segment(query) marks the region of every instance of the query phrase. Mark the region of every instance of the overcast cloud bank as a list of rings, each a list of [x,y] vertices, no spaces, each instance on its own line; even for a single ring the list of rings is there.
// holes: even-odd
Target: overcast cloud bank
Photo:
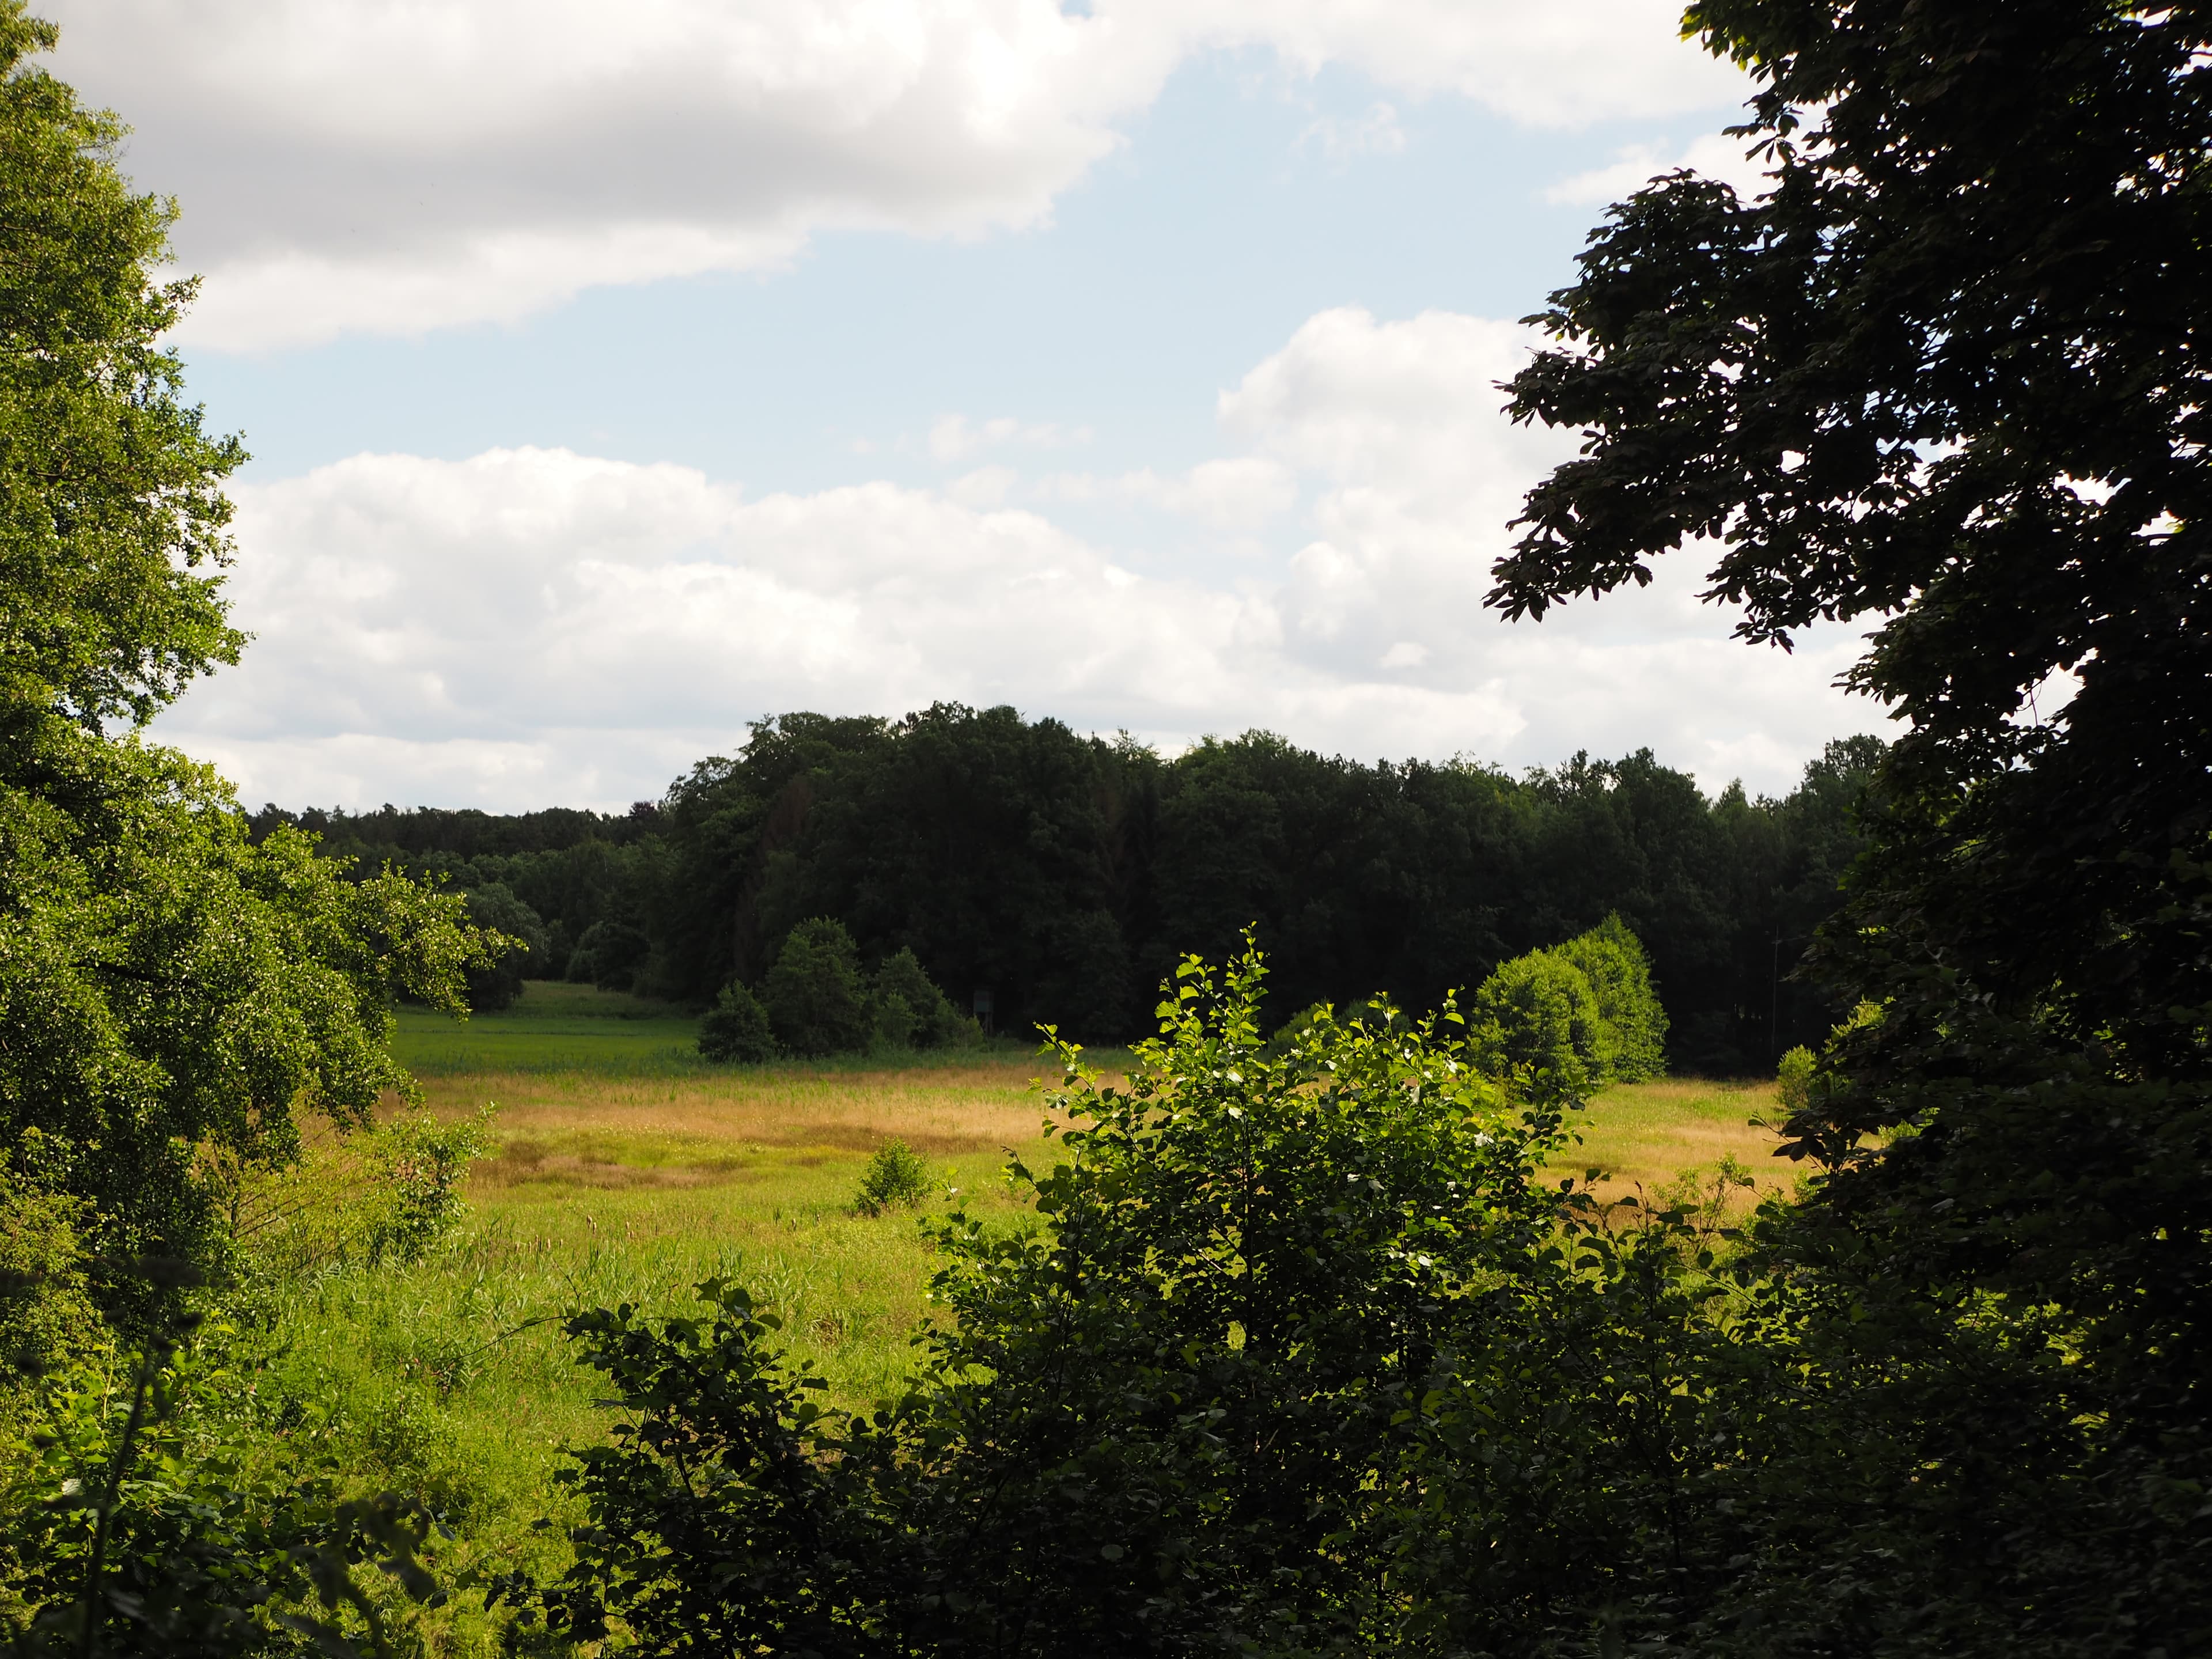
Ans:
[[[139,132],[129,159],[144,185],[185,197],[179,257],[207,282],[179,338],[194,346],[258,351],[315,343],[347,331],[397,334],[532,316],[595,286],[780,266],[824,228],[867,227],[961,237],[1040,223],[1057,197],[1122,142],[1117,126],[1152,104],[1177,64],[1211,49],[1258,47],[1288,76],[1345,65],[1403,99],[1455,94],[1539,128],[1728,106],[1741,95],[1735,72],[1680,42],[1670,8],[1644,0],[1579,0],[1573,5],[1474,5],[1458,0],[1104,0],[1065,9],[1050,0],[635,0],[615,11],[580,0],[477,0],[465,6],[342,0],[272,8],[254,0],[47,0],[64,33],[55,67],[93,99],[125,111]],[[1332,156],[1402,146],[1395,108],[1381,103],[1359,120],[1316,122],[1310,139]]]

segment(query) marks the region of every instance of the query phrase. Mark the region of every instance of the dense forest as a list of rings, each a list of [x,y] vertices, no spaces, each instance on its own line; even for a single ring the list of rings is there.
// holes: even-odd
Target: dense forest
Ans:
[[[1087,1041],[1121,1039],[1149,1026],[1155,988],[1184,951],[1224,957],[1249,924],[1270,957],[1279,1009],[1388,994],[1414,1009],[1480,982],[1502,960],[1566,939],[1617,912],[1645,945],[1668,1017],[1675,1064],[1712,1071],[1766,1069],[1790,1045],[1820,1040],[1838,1012],[1792,971],[1860,846],[1851,810],[1882,747],[1871,737],[1832,743],[1785,799],[1753,799],[1736,785],[1713,797],[1644,750],[1610,763],[1583,757],[1520,777],[1469,762],[1363,763],[1304,750],[1266,732],[1205,742],[1174,757],[1000,708],[941,705],[898,720],[794,714],[756,723],[738,757],[703,760],[656,802],[614,816],[562,808],[508,817],[427,808],[360,813],[264,808],[252,821],[257,837],[286,823],[319,833],[328,854],[442,878],[470,894],[477,919],[528,944],[501,973],[477,975],[479,1001],[500,1002],[523,976],[576,978],[702,1005],[732,978],[757,984],[793,925],[817,915],[839,919],[872,960],[908,948],[964,1008],[986,1007],[998,1029],[1024,1034],[1045,1021]]]

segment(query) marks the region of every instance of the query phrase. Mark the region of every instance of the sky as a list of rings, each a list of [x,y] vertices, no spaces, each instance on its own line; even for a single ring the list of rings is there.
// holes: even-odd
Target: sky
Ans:
[[[897,714],[943,701],[997,705],[1175,748],[1258,727],[1355,759],[1462,757],[1516,769],[1648,747],[1704,784],[1782,793],[1829,738],[1883,728],[1881,710],[1834,690],[1858,631],[1815,629],[1790,653],[1731,640],[1732,614],[1697,599],[1709,559],[1694,548],[1661,562],[1652,586],[1510,624],[1481,604],[1522,496],[1577,440],[1505,421],[1498,386],[1540,342],[1528,325],[1611,202],[1675,165],[1760,185],[1732,139],[1747,85],[1677,33],[1675,9],[1631,0],[44,0],[64,36],[51,68],[131,124],[125,170],[179,204],[175,258],[204,285],[174,341],[211,427],[244,434],[230,595],[249,650],[156,721],[155,735],[221,767],[249,805],[622,807],[743,742],[748,721],[789,710]]]

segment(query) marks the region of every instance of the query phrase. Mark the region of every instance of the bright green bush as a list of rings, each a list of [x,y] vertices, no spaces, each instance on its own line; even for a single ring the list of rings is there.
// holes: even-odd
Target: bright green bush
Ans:
[[[351,1498],[331,1468],[268,1455],[274,1427],[248,1378],[226,1363],[223,1327],[208,1326],[187,1341],[158,1340],[129,1364],[61,1370],[46,1382],[23,1429],[0,1428],[0,1641],[15,1659],[306,1659],[315,1654],[394,1654],[394,1604],[442,1601],[442,1593],[416,1557],[433,1541],[433,1518],[417,1504],[393,1496]]]
[[[862,1215],[873,1216],[893,1206],[913,1206],[928,1194],[931,1185],[925,1161],[902,1139],[893,1139],[879,1147],[866,1167],[855,1196],[855,1208]]]
[[[1607,1079],[1612,1056],[1612,1032],[1600,1013],[1596,994],[1582,970],[1559,951],[1536,951],[1502,963],[1476,991],[1466,1011],[1473,1046],[1486,1075],[1522,1087],[1534,1085],[1578,1097],[1588,1094]]]
[[[1063,1047],[1064,1151],[1049,1171],[1010,1170],[1035,1196],[1035,1224],[1010,1231],[961,1213],[938,1226],[940,1306],[914,1393],[872,1417],[826,1411],[808,1396],[818,1381],[778,1361],[775,1319],[734,1283],[709,1283],[698,1316],[651,1322],[629,1307],[580,1314],[569,1328],[627,1410],[610,1444],[585,1449],[571,1479],[589,1511],[574,1570],[536,1600],[562,1637],[599,1641],[618,1626],[645,1650],[945,1654],[1517,1652],[1584,1626],[1627,1541],[1667,1524],[1670,1489],[1650,1472],[1674,1455],[1696,1399],[1678,1394],[1678,1350],[1711,1328],[1668,1277],[1683,1264],[1667,1234],[1650,1248],[1583,1229],[1577,1200],[1539,1172],[1563,1141],[1559,1100],[1541,1077],[1518,1106],[1475,1066],[1452,1021],[1415,1028],[1386,1008],[1347,1021],[1324,1009],[1263,1040],[1256,957],[1218,980],[1189,963],[1127,1085],[1107,1084]],[[1498,1449],[1502,1492],[1480,1484],[1489,1461],[1455,1449],[1480,1434]],[[1574,1606],[1549,1587],[1552,1560],[1573,1560]],[[1700,1524],[1711,1505],[1681,1504],[1671,1524]]]
[[[81,1200],[49,1191],[0,1169],[0,1419],[11,1393],[28,1380],[88,1354],[106,1334],[85,1279],[79,1227],[88,1206]]]
[[[1784,1053],[1778,1065],[1777,1076],[1778,1104],[1786,1115],[1793,1115],[1806,1109],[1811,1103],[1813,1082],[1816,1069],[1816,1059],[1809,1048],[1801,1045]]]
[[[735,980],[724,987],[716,1004],[702,1019],[697,1042],[700,1055],[712,1061],[757,1063],[774,1058],[777,1049],[767,1010],[748,988]]]
[[[1609,1030],[1602,1045],[1607,1054],[1606,1081],[1634,1082],[1665,1075],[1668,1018],[1652,985],[1648,958],[1638,937],[1614,912],[1599,926],[1554,948],[1554,954],[1580,969],[1591,988],[1599,1016]]]
[[[377,1176],[374,1206],[368,1218],[364,1246],[368,1264],[416,1262],[460,1224],[470,1210],[459,1190],[469,1167],[483,1152],[489,1109],[476,1117],[443,1124],[428,1112],[394,1119],[369,1135],[367,1150]]]
[[[470,1212],[460,1190],[469,1169],[486,1149],[491,1106],[471,1118],[444,1124],[428,1113],[398,1116],[371,1131],[357,1132],[275,1169],[240,1159],[210,1158],[204,1166],[204,1180],[222,1211],[230,1243],[223,1276],[256,1285],[295,1280],[330,1269],[402,1266],[420,1261],[452,1234]]]
[[[763,998],[775,1036],[784,1048],[800,1056],[818,1057],[866,1048],[872,1026],[867,989],[859,968],[857,951],[847,929],[834,919],[817,917],[799,922],[788,935],[766,978]]]

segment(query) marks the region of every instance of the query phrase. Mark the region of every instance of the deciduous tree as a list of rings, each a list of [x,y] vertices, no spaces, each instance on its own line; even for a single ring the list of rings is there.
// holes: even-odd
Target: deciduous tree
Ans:
[[[1850,4],[1698,0],[1686,24],[1754,77],[1746,139],[1771,169],[1762,195],[1676,173],[1616,209],[1539,322],[1559,341],[1512,382],[1516,414],[1583,430],[1583,452],[1535,489],[1491,601],[1512,617],[1650,579],[1651,559],[1689,544],[1711,560],[1711,597],[1736,605],[1746,639],[1782,644],[1822,619],[1878,623],[1848,683],[1891,708],[1904,730],[1881,769],[1871,851],[1818,966],[1845,995],[1879,1005],[1831,1054],[1837,1086],[1812,1092],[1791,1133],[1831,1177],[1783,1248],[1835,1276],[1837,1363],[1887,1342],[1915,1384],[1878,1390],[1892,1417],[1838,1408],[1832,1471],[1888,1455],[1898,1512],[1949,1516],[1898,1554],[1960,1598],[2013,1596],[2021,1631],[2154,1645],[2201,1641],[2208,1512],[2159,1498],[2212,1481],[2212,9],[2136,0],[1868,0]],[[2040,1499],[2017,1504],[2030,1530],[2000,1567],[1963,1483],[2007,1484],[2030,1460],[2003,1448],[2030,1418],[2057,1430]],[[2026,1353],[2063,1354],[2039,1403],[1961,1418],[1990,1320]]]
[[[236,439],[208,435],[199,410],[181,402],[181,363],[158,342],[191,298],[191,283],[161,281],[172,207],[131,189],[114,163],[123,129],[30,62],[56,33],[9,0],[0,3],[0,1152],[19,1183],[82,1200],[77,1225],[102,1261],[143,1255],[210,1258],[222,1247],[202,1154],[283,1160],[295,1146],[301,1111],[362,1122],[384,1090],[410,1087],[386,1045],[391,1000],[403,991],[458,1011],[465,968],[488,960],[488,936],[466,927],[461,902],[392,875],[355,882],[289,829],[254,844],[228,788],[209,769],[144,739],[143,725],[198,677],[235,659],[243,638],[228,622],[219,584],[229,552],[223,480],[245,456]],[[94,1279],[111,1308],[125,1307],[147,1280],[104,1269]]]

